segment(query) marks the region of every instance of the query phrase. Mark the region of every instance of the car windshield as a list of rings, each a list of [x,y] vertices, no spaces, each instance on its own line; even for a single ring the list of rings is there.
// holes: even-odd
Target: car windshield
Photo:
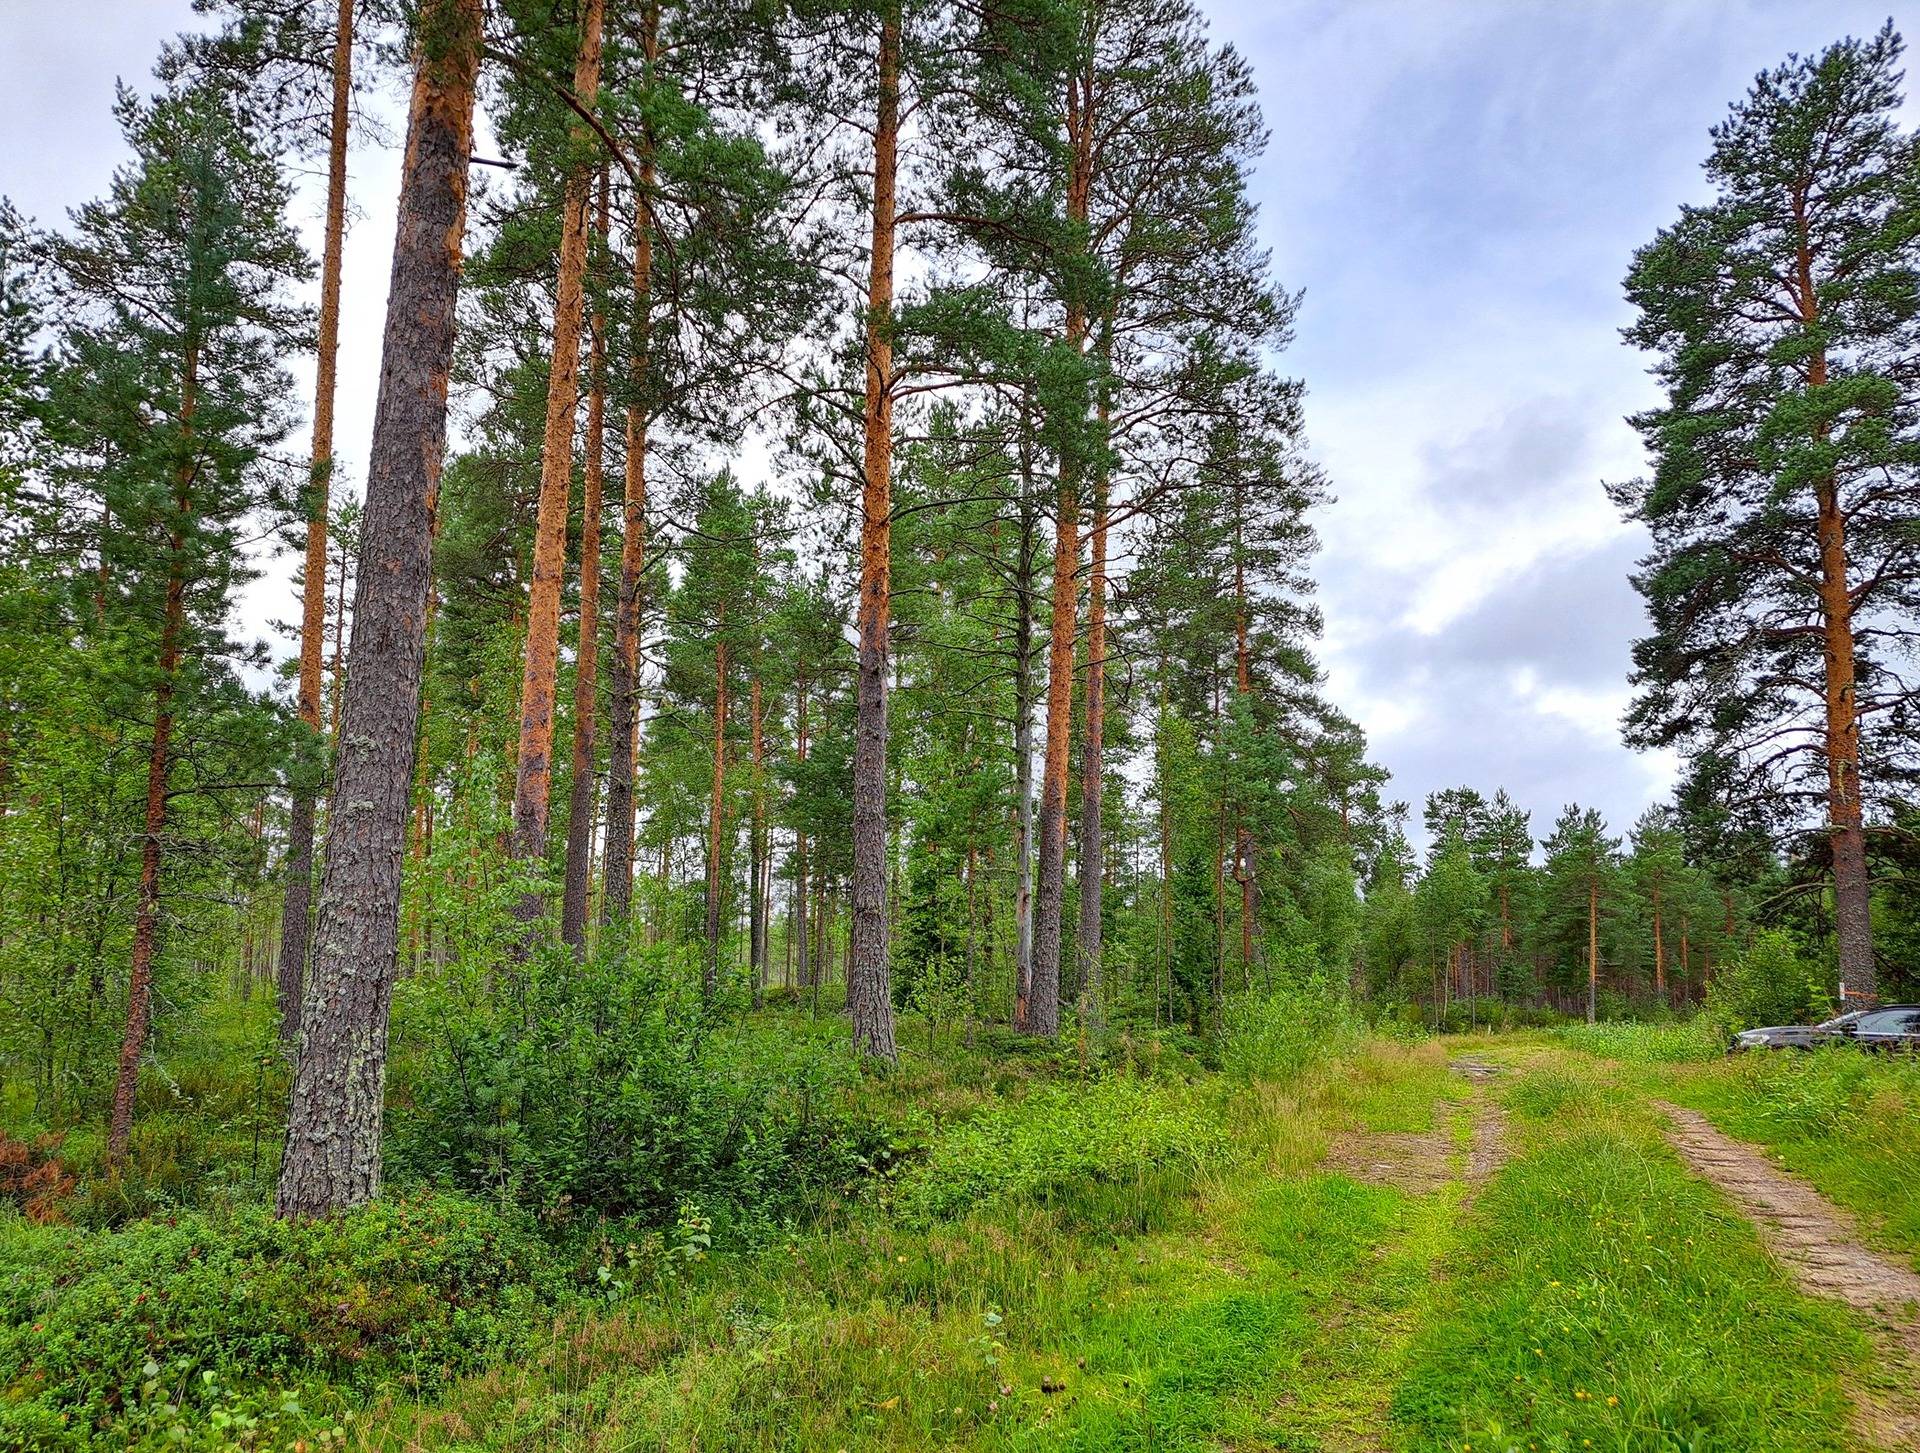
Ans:
[[[1856,1025],[1865,1011],[1852,1011],[1814,1026],[1823,1030],[1837,1030],[1847,1028]]]

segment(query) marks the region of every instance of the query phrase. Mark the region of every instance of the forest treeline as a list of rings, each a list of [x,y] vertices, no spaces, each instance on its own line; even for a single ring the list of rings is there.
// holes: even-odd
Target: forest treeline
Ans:
[[[108,1163],[126,1157],[155,1067],[236,996],[269,995],[291,1076],[278,1205],[305,1215],[377,1194],[389,1058],[416,1058],[417,1155],[497,1167],[487,1119],[549,1091],[663,1076],[679,1044],[777,997],[846,1017],[858,1056],[894,1060],[904,1017],[971,1035],[995,1026],[1097,1055],[1117,1031],[1159,1027],[1213,1042],[1236,998],[1309,985],[1443,1027],[1516,1012],[1667,1013],[1726,976],[1800,1009],[1912,989],[1920,979],[1911,699],[1920,453],[1920,203],[1913,138],[1895,125],[1900,41],[1889,31],[1768,72],[1713,136],[1713,191],[1636,256],[1627,286],[1667,401],[1638,419],[1653,469],[1612,494],[1652,535],[1628,740],[1681,755],[1680,790],[1628,828],[1575,805],[1542,824],[1489,782],[1425,802],[1425,852],[1315,660],[1314,515],[1331,489],[1306,450],[1302,383],[1282,368],[1299,298],[1271,275],[1248,187],[1267,140],[1245,59],[1213,41],[1193,0],[1022,0],[968,7],[895,0],[325,0],[206,0],[207,29],[180,39],[117,105],[128,154],[107,192],[55,227],[0,215],[0,1034],[10,1111],[44,1125],[105,1124]],[[339,355],[349,145],[405,145],[381,358]],[[278,680],[242,600],[279,551],[300,558],[294,656]],[[371,445],[333,438],[340,368],[379,371]],[[311,258],[289,221],[296,167],[324,174],[323,247]],[[405,138],[381,131],[371,96],[408,87]],[[317,359],[311,399],[287,370]]]

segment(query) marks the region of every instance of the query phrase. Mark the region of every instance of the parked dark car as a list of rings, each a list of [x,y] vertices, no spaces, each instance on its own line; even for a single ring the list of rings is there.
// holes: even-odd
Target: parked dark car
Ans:
[[[1867,1010],[1856,1010],[1816,1025],[1755,1028],[1737,1034],[1729,1047],[1730,1052],[1758,1049],[1809,1049],[1828,1044],[1853,1044],[1867,1049],[1886,1052],[1902,1051],[1920,1053],[1920,1005],[1889,1005]]]

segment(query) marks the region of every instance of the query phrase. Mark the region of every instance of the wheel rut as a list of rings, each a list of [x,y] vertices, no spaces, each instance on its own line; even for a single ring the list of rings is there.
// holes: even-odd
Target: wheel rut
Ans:
[[[1907,1450],[1920,1449],[1920,1395],[1913,1391],[1920,1366],[1920,1274],[1865,1246],[1857,1219],[1799,1178],[1774,1167],[1755,1147],[1727,1136],[1700,1113],[1656,1099],[1652,1104],[1670,1120],[1667,1140],[1696,1173],[1717,1187],[1755,1224],[1764,1241],[1805,1292],[1845,1302],[1872,1318],[1886,1365],[1884,1385],[1851,1388],[1856,1400],[1856,1432],[1877,1447]]]

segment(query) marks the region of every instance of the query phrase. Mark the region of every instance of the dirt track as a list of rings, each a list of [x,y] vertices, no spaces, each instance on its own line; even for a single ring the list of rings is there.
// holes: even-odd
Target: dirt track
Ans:
[[[1886,1389],[1856,1388],[1856,1430],[1871,1443],[1890,1449],[1920,1449],[1920,1397],[1910,1373],[1920,1365],[1920,1274],[1865,1246],[1856,1220],[1803,1181],[1774,1167],[1756,1148],[1727,1137],[1699,1113],[1657,1100],[1654,1105],[1672,1121],[1667,1139],[1695,1171],[1722,1191],[1755,1223],[1763,1239],[1807,1293],[1839,1299],[1868,1314],[1878,1323],[1892,1376]]]

